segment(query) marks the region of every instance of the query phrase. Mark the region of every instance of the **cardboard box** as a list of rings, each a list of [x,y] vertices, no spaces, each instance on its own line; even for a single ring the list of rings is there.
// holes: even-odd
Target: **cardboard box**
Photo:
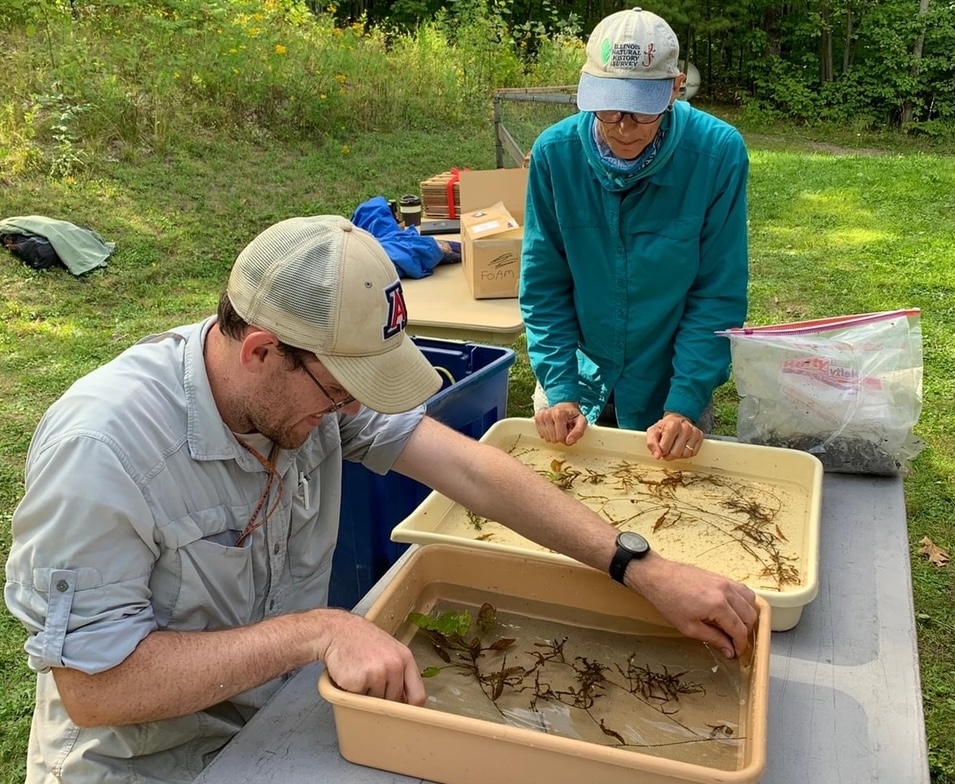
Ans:
[[[519,289],[521,249],[528,173],[526,169],[498,169],[483,171],[462,171],[460,181],[461,209],[462,265],[472,296],[476,299],[507,298],[517,297]]]
[[[420,183],[425,218],[455,219],[460,217],[461,208],[460,193],[460,181],[461,169],[454,169],[435,175]]]
[[[462,216],[461,224],[472,241],[499,235],[521,227],[519,223],[509,212],[503,202],[499,201],[494,205],[466,213]]]

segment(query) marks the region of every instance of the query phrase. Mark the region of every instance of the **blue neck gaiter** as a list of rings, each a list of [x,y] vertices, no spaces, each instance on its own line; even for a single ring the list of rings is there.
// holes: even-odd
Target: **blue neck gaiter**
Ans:
[[[642,171],[652,164],[663,144],[670,126],[671,112],[667,112],[655,136],[637,159],[625,160],[617,157],[599,132],[596,115],[589,113],[589,132],[580,133],[584,140],[587,156],[593,166],[602,175],[602,179],[614,190],[625,190],[633,185]]]

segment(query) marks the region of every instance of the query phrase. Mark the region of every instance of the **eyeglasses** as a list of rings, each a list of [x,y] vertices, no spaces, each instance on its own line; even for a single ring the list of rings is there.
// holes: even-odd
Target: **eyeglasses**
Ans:
[[[622,121],[624,117],[629,117],[631,121],[637,124],[650,124],[654,123],[662,117],[665,111],[657,114],[643,114],[631,112],[613,111],[596,111],[595,115],[600,122],[606,124],[616,124]]]
[[[351,404],[356,402],[356,398],[350,395],[341,401],[336,402],[330,393],[313,373],[309,370],[307,366],[303,364],[302,368],[306,373],[318,387],[321,391],[333,404],[319,414],[323,416],[334,413]]]

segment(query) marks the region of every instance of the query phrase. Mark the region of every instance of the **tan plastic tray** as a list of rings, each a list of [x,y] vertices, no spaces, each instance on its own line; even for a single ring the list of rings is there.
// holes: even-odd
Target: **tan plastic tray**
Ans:
[[[762,489],[755,495],[779,505],[780,529],[774,520],[766,530],[787,538],[776,540],[799,570],[799,582],[775,589],[750,570],[763,566],[731,540],[745,537],[732,529],[737,521],[745,521],[745,516],[729,514],[715,499],[712,515],[722,515],[723,538],[700,540],[698,545],[684,535],[684,528],[653,531],[661,516],[652,513],[618,526],[622,530],[635,530],[646,536],[654,548],[667,557],[726,574],[747,583],[773,607],[773,631],[784,631],[797,625],[804,608],[818,593],[819,543],[823,471],[820,461],[810,454],[793,450],[707,439],[696,457],[683,461],[663,462],[653,459],[646,447],[646,433],[593,426],[588,428],[583,439],[572,447],[547,444],[538,437],[533,420],[514,418],[498,421],[480,440],[511,452],[519,459],[531,451],[552,452],[572,466],[586,458],[591,464],[614,465],[624,461],[662,476],[659,471],[714,476],[717,480]],[[538,558],[567,562],[571,560],[495,524],[489,541],[478,540],[479,536],[488,537],[487,530],[461,524],[463,508],[438,493],[433,493],[407,518],[394,528],[391,538],[396,542],[461,544],[498,552],[532,553]],[[573,491],[598,496],[602,490],[579,479]],[[720,563],[719,554],[737,560]]]
[[[766,755],[771,609],[759,599],[760,618],[754,631],[754,643],[740,663],[743,688],[738,718],[740,742],[735,770],[718,769],[489,721],[341,691],[324,672],[319,680],[319,692],[333,707],[340,749],[345,760],[445,784],[487,784],[491,782],[546,782],[550,784],[580,784],[584,782],[639,782],[643,784],[676,784],[683,781],[704,784],[747,784],[758,781],[764,769]],[[617,618],[622,625],[643,622],[673,629],[645,600],[596,571],[578,564],[543,560],[527,554],[519,555],[443,545],[426,545],[414,553],[365,616],[374,623],[407,644],[416,629],[405,621],[410,611],[426,612],[449,586],[486,593],[489,603],[506,596],[567,609],[578,617]]]

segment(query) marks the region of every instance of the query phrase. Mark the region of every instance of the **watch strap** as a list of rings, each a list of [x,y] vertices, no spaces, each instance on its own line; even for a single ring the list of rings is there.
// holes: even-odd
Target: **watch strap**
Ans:
[[[624,576],[629,563],[636,557],[634,553],[618,545],[609,567],[609,573],[612,578],[619,583],[624,584]]]

